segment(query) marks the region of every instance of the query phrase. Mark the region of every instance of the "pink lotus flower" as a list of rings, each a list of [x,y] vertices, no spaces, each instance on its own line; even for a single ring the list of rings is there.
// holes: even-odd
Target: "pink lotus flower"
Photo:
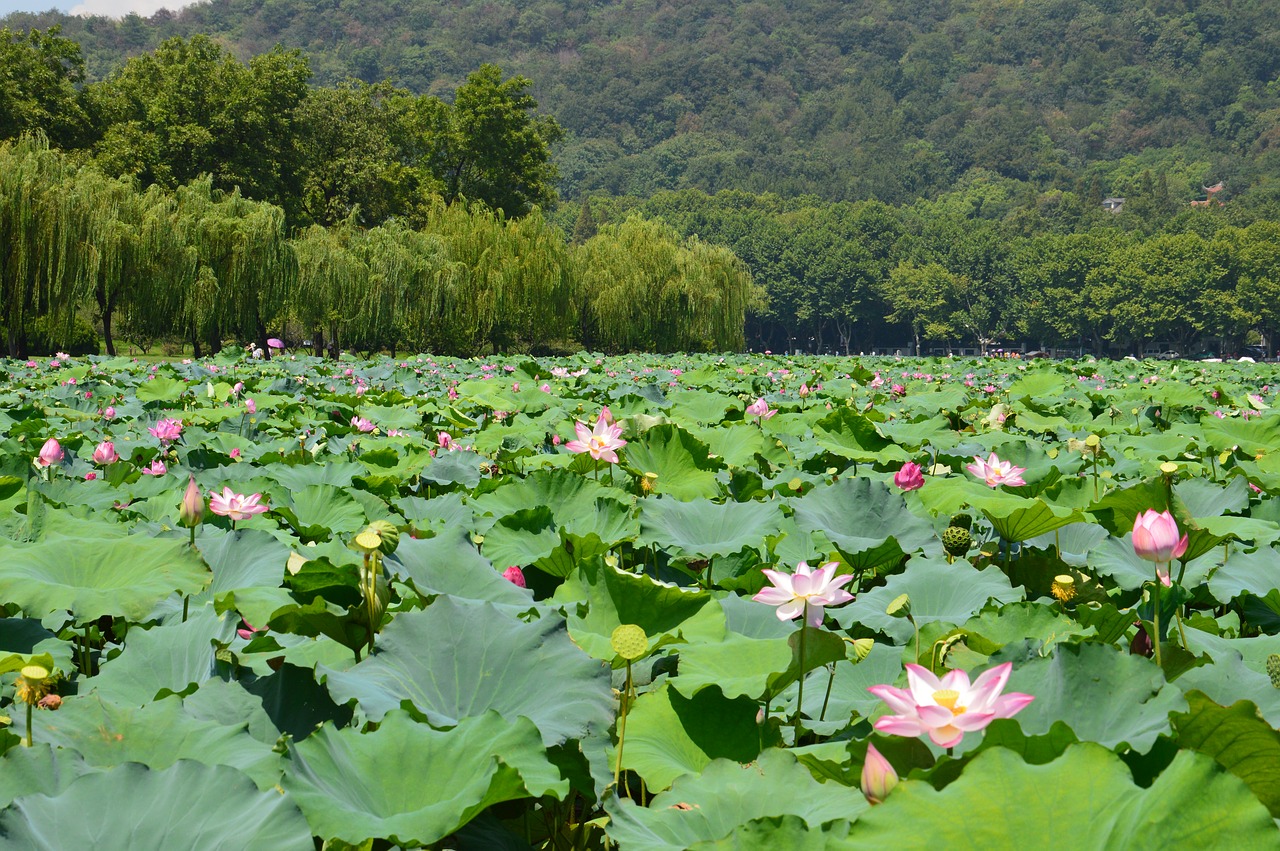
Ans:
[[[437,443],[440,448],[449,449],[453,449],[453,440],[451,436],[448,432],[441,431],[437,435]]]
[[[504,570],[502,576],[517,586],[523,588],[527,588],[525,577],[520,567],[513,564]]]
[[[257,414],[256,402],[252,399],[245,399],[245,405],[246,409],[249,414]]]
[[[889,762],[873,745],[869,744],[861,776],[861,790],[871,805],[882,803],[899,781],[899,777]]]
[[[149,465],[141,470],[142,474],[147,475],[163,475],[167,473],[167,467],[161,459],[157,458]]]
[[[110,406],[103,410],[102,415],[104,419],[110,420],[115,418],[116,414],[114,407]]]
[[[745,409],[746,415],[757,417],[759,422],[772,417],[777,413],[777,409],[771,409],[762,397],[759,398]]]
[[[927,734],[937,746],[949,748],[960,743],[965,733],[983,729],[994,719],[1012,717],[1032,701],[1034,696],[1020,693],[1001,694],[1011,672],[1012,663],[1004,663],[983,673],[971,685],[967,672],[951,670],[940,680],[926,668],[912,664],[906,664],[908,685],[905,689],[887,685],[872,686],[867,690],[880,698],[897,714],[879,718],[874,724],[876,730],[895,735],[917,737]]]
[[[180,523],[191,528],[198,525],[202,522],[205,503],[200,491],[194,480],[194,476],[189,476],[189,482],[180,505],[179,514]]]
[[[606,408],[601,411],[593,430],[589,430],[582,422],[574,422],[577,439],[564,444],[566,448],[575,453],[589,453],[594,460],[603,460],[609,463],[617,463],[619,459],[615,451],[625,445],[627,441],[621,439],[622,427],[616,424],[609,424],[610,414]]]
[[[353,416],[349,424],[362,433],[368,433],[374,431],[376,427],[371,421],[359,416]]]
[[[61,463],[65,455],[64,451],[60,445],[56,438],[50,437],[45,442],[34,460],[34,464],[38,467],[45,468]]]
[[[246,619],[242,617],[242,622],[243,626],[237,629],[237,634],[240,638],[251,641],[256,633],[269,631],[267,627],[256,627],[249,623]]]
[[[1002,461],[993,451],[985,462],[980,456],[974,456],[975,463],[968,465],[966,469],[985,482],[990,487],[995,488],[1001,485],[1021,486],[1026,484],[1020,474],[1027,469],[1018,467],[1007,461]]]
[[[1150,509],[1135,518],[1132,536],[1133,547],[1136,555],[1145,560],[1155,562],[1157,577],[1164,586],[1172,585],[1168,567],[1172,559],[1181,557],[1186,551],[1188,544],[1188,537],[1185,533],[1179,539],[1179,531],[1175,520],[1168,510],[1158,513]]]
[[[802,399],[806,398],[811,392],[809,387],[806,383],[802,383],[798,391],[798,396]]]
[[[904,463],[893,479],[895,486],[904,491],[911,491],[923,487],[924,483],[922,471],[918,464],[909,461]]]
[[[97,480],[97,473],[94,471],[88,471],[84,476],[84,480],[88,481]]]
[[[241,456],[241,450],[238,448],[232,448],[229,453],[229,457],[235,460],[239,460]]]
[[[92,457],[93,463],[105,466],[112,464],[119,460],[119,456],[114,447],[113,441],[103,441],[94,450]]]
[[[227,517],[233,521],[241,520],[268,511],[268,506],[260,504],[261,494],[257,493],[247,496],[233,492],[229,487],[224,486],[223,492],[219,494],[211,492],[209,506],[210,510],[217,515]]]
[[[854,596],[841,587],[853,580],[850,574],[836,576],[837,562],[829,562],[822,565],[817,571],[813,571],[806,562],[800,561],[793,574],[767,569],[762,571],[773,587],[765,587],[751,599],[777,607],[776,614],[779,620],[791,620],[803,614],[807,625],[817,628],[822,624],[825,606],[839,606],[852,600]]]
[[[183,424],[181,420],[172,418],[166,418],[159,421],[155,427],[151,427],[147,430],[160,441],[166,444],[177,440],[180,436],[183,428]]]

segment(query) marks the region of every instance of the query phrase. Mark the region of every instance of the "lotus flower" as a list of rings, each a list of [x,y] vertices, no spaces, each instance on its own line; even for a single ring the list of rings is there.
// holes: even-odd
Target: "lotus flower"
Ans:
[[[746,415],[757,417],[759,422],[772,417],[777,413],[777,409],[771,409],[762,397],[749,405],[745,410]]]
[[[974,456],[975,462],[967,466],[966,469],[985,482],[990,487],[995,488],[1001,485],[1021,486],[1026,484],[1020,475],[1027,469],[1015,466],[1011,462],[1000,460],[993,451],[985,462],[980,456]]]
[[[119,460],[119,456],[114,447],[113,441],[103,441],[94,450],[92,457],[93,463],[105,466],[112,464]]]
[[[254,515],[266,512],[269,507],[260,504],[261,494],[257,493],[247,496],[233,492],[230,488],[224,486],[222,494],[210,493],[209,509],[217,515],[227,517],[233,521],[243,520]]]
[[[504,570],[502,576],[509,581],[519,587],[526,588],[527,584],[523,572],[519,566],[513,565]]]
[[[911,491],[923,487],[924,483],[922,471],[918,464],[909,461],[905,463],[895,475],[893,481],[895,486],[904,491]]]
[[[869,744],[861,776],[861,789],[870,804],[878,804],[883,802],[891,790],[897,785],[899,778],[896,772],[888,761],[874,746]]]
[[[868,690],[880,698],[897,714],[881,717],[873,724],[876,730],[895,735],[917,737],[927,734],[937,746],[949,748],[960,743],[965,733],[983,729],[994,719],[1012,717],[1034,699],[1031,695],[1019,693],[1001,694],[1011,672],[1012,663],[1004,663],[983,673],[971,685],[967,672],[951,670],[940,680],[926,668],[912,664],[906,664],[908,685],[905,689],[887,685],[872,686]]]
[[[185,491],[179,510],[179,519],[184,526],[193,527],[198,525],[202,522],[205,503],[200,491],[194,480],[194,476],[190,476],[188,485]]]
[[[376,427],[371,421],[359,416],[353,416],[349,424],[362,433],[366,433],[374,431]]]
[[[115,418],[116,412],[113,406],[109,406],[102,411],[102,415],[104,419],[110,420]]]
[[[242,627],[237,628],[237,635],[244,640],[252,640],[256,633],[269,631],[267,627],[255,627],[242,616]]]
[[[50,437],[45,442],[34,460],[34,464],[38,467],[45,468],[61,463],[65,455],[64,451],[56,438]]]
[[[609,424],[610,415],[607,408],[602,410],[596,422],[594,429],[590,430],[581,422],[575,422],[576,440],[565,443],[565,447],[575,453],[589,453],[594,460],[603,460],[609,463],[617,463],[619,459],[615,451],[625,445],[627,441],[621,439],[622,427],[616,424]]]
[[[777,607],[776,614],[780,620],[791,620],[803,614],[808,625],[816,628],[822,624],[825,606],[839,606],[852,600],[853,596],[842,587],[853,579],[849,574],[836,576],[837,562],[824,563],[815,573],[806,562],[802,561],[797,564],[794,575],[768,569],[762,571],[772,584],[756,594],[752,600]]]
[[[1185,534],[1179,538],[1179,531],[1175,519],[1167,510],[1159,513],[1149,509],[1142,514],[1136,517],[1132,535],[1132,541],[1135,553],[1141,558],[1156,563],[1156,573],[1160,582],[1167,586],[1172,585],[1168,568],[1169,562],[1175,558],[1179,558],[1186,552],[1189,537]]]
[[[448,432],[442,431],[437,434],[437,442],[439,447],[447,450],[453,448],[453,440],[451,436]]]
[[[245,405],[246,409],[249,414],[257,414],[256,402],[251,398],[245,400]]]
[[[166,418],[159,421],[155,427],[151,427],[147,430],[159,440],[165,444],[175,441],[180,437],[183,427],[182,421],[178,419]]]
[[[141,470],[142,474],[147,475],[163,475],[167,473],[167,467],[161,459],[157,458],[149,465]]]

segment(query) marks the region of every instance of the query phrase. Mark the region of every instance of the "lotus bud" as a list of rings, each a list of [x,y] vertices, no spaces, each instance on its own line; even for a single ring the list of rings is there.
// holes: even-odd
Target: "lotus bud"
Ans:
[[[527,588],[527,584],[523,572],[519,566],[513,565],[505,569],[502,574],[504,578],[520,588]]]
[[[62,462],[65,453],[56,438],[50,437],[44,444],[34,462],[39,467],[46,468]]]
[[[872,805],[882,803],[899,781],[899,778],[892,766],[878,751],[873,745],[869,744],[868,749],[861,776],[861,787],[864,795]]]
[[[203,495],[194,480],[194,476],[191,476],[182,500],[179,512],[179,519],[182,525],[189,527],[196,527],[202,522],[205,505]]]

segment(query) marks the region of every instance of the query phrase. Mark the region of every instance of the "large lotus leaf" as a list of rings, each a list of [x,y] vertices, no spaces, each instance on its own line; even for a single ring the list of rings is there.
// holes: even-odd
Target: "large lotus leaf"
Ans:
[[[459,451],[440,452],[429,466],[425,468],[421,475],[422,480],[442,485],[460,484],[467,488],[474,488],[482,478],[480,468],[484,459],[475,452]]]
[[[861,595],[850,605],[826,610],[845,629],[857,623],[892,636],[899,643],[905,643],[913,637],[914,629],[906,619],[885,614],[889,604],[902,593],[909,596],[911,613],[917,624],[936,622],[961,624],[985,607],[990,599],[1000,603],[1022,600],[1021,589],[1012,587],[1006,575],[992,564],[979,571],[962,559],[948,565],[944,560],[917,557],[908,561],[905,572],[888,577],[885,584]]]
[[[331,534],[340,536],[359,530],[368,521],[362,508],[350,494],[334,485],[313,485],[290,495],[290,508],[297,521],[296,528],[305,536],[324,540]]]
[[[527,609],[532,605],[531,595],[504,578],[495,570],[490,562],[478,553],[465,530],[444,530],[433,538],[415,539],[403,535],[395,552],[383,561],[388,571],[411,581],[416,589],[422,594],[445,594],[459,599]]]
[[[419,411],[411,405],[394,406],[364,405],[359,410],[360,415],[384,429],[402,429],[417,428],[422,425],[422,417]]]
[[[48,851],[83,848],[117,851],[170,851],[177,848],[268,848],[280,851],[308,851],[314,847],[309,826],[295,802],[273,790],[259,791],[244,773],[223,765],[211,766],[184,760],[164,770],[154,770],[142,765],[130,764],[80,777],[57,796],[38,794],[21,797],[0,814],[0,833],[8,847]]]
[[[523,715],[534,721],[548,746],[583,736],[590,728],[605,729],[613,718],[613,706],[608,669],[583,655],[563,631],[563,623],[549,615],[526,623],[491,605],[440,597],[424,610],[401,613],[378,635],[378,652],[343,673],[323,666],[317,669],[337,703],[356,700],[367,718],[376,721],[408,700],[437,727],[495,710],[510,720]]]
[[[1065,378],[1061,375],[1049,372],[1032,372],[1022,376],[1007,388],[1007,396],[1011,399],[1022,399],[1034,402],[1040,402],[1047,399],[1056,399],[1061,397],[1067,386]]]
[[[715,760],[700,775],[677,778],[670,790],[656,795],[648,808],[642,808],[625,799],[615,799],[605,806],[612,818],[606,831],[622,851],[683,851],[701,842],[722,839],[747,822],[762,818],[792,815],[802,819],[811,830],[836,819],[855,820],[870,808],[863,797],[840,784],[819,782],[787,751],[768,749],[752,764],[744,766],[729,760]]]
[[[509,721],[494,712],[462,720],[449,731],[438,731],[414,721],[404,712],[389,712],[373,732],[327,727],[290,748],[292,760],[281,784],[306,815],[313,832],[324,840],[336,839],[355,845],[377,837],[402,846],[434,843],[455,830],[490,805],[518,798],[548,794],[560,798],[568,791],[568,783],[548,760],[537,728],[525,717]]]
[[[816,731],[831,732],[847,728],[851,718],[870,717],[883,706],[879,698],[867,691],[870,686],[895,683],[903,674],[902,649],[883,643],[875,643],[867,657],[858,662],[844,661],[834,664],[834,677],[830,678],[827,672],[819,670],[806,679],[805,712],[809,720],[805,722],[805,726]],[[828,681],[831,685],[829,698],[827,694]]]
[[[983,506],[994,509],[1007,505],[1011,511],[1025,504],[1025,498],[997,489],[993,489],[973,479],[971,475],[966,472],[963,476],[951,475],[943,477],[929,475],[923,488],[910,494],[934,517],[949,518],[969,506]]]
[[[970,647],[988,654],[1010,643],[1033,640],[1042,648],[1048,648],[1076,636],[1088,636],[1095,633],[1095,627],[1083,625],[1056,607],[1032,602],[1016,602],[986,609],[960,626],[967,635]]]
[[[406,497],[394,501],[395,508],[419,530],[440,530],[451,526],[469,531],[476,531],[471,506],[463,502],[462,493],[451,492],[429,499],[418,497]]]
[[[1138,787],[1123,760],[1096,744],[1084,743],[1070,746],[1062,757],[1046,765],[1028,765],[1017,753],[1000,747],[987,750],[970,762],[959,779],[938,791],[924,781],[902,781],[883,803],[862,816],[852,827],[847,841],[832,841],[827,847],[841,850],[900,846],[905,829],[918,848],[1026,848],[1030,837],[1037,851],[1077,851],[1081,849],[1119,849],[1219,847],[1262,848],[1275,846],[1277,830],[1269,815],[1241,780],[1219,769],[1209,757],[1182,750],[1148,789]]]
[[[753,638],[729,632],[721,642],[699,642],[682,649],[680,656],[680,675],[672,680],[672,684],[683,694],[689,697],[710,686],[719,686],[724,695],[731,698],[742,696],[758,698],[765,694],[771,677],[786,671],[792,662],[793,651],[785,638]]]
[[[1090,513],[1114,535],[1119,536],[1132,531],[1136,517],[1147,510],[1162,511],[1170,508],[1167,488],[1163,480],[1149,479],[1124,488],[1107,492],[1090,508]]]
[[[717,688],[706,688],[689,699],[671,689],[668,681],[657,689],[640,695],[628,713],[623,755],[623,767],[640,775],[649,791],[668,789],[674,779],[684,774],[698,774],[715,759],[724,758],[745,764],[756,758],[761,749],[761,729],[756,719],[759,706],[755,699],[746,697],[726,698]]]
[[[1201,417],[1201,424],[1205,438],[1215,451],[1228,451],[1237,446],[1249,455],[1259,455],[1273,451],[1280,443],[1280,418],[1274,414],[1256,418],[1246,419],[1233,417],[1222,419],[1210,416]]]
[[[54,747],[37,740],[32,747],[10,747],[0,758],[0,809],[5,808],[16,798],[33,794],[57,795],[78,777],[99,770],[87,764],[76,752]]]
[[[755,459],[757,455],[776,457],[777,447],[774,438],[766,436],[760,428],[726,424],[718,427],[694,429],[693,434],[700,440],[706,443],[713,454],[731,467],[755,466]]]
[[[1280,586],[1280,572],[1276,569],[1280,560],[1280,552],[1269,546],[1250,553],[1233,553],[1226,562],[1208,578],[1209,591],[1220,601],[1226,603],[1246,592],[1262,596]]]
[[[618,491],[567,470],[537,470],[524,479],[516,480],[472,499],[470,505],[476,517],[476,528],[483,532],[497,519],[534,506],[546,506],[552,513],[557,526],[572,524],[579,515],[595,511],[597,498],[607,495],[619,495]]]
[[[1122,538],[1111,537],[1104,541],[1088,554],[1087,567],[1095,574],[1111,577],[1118,586],[1126,590],[1136,590],[1145,583],[1154,582],[1156,578],[1154,563],[1140,558],[1135,552],[1132,545],[1132,537],[1129,533]],[[1214,553],[1188,563],[1182,585],[1192,589],[1203,582],[1208,572],[1214,565]],[[1172,577],[1177,578],[1181,569],[1179,562],[1171,566]]]
[[[1033,547],[1053,551],[1067,565],[1082,566],[1087,563],[1088,554],[1108,537],[1107,530],[1099,525],[1083,522],[1069,524],[1053,531],[1023,541]]]
[[[622,624],[634,624],[642,628],[648,639],[648,653],[674,640],[691,643],[720,641],[726,632],[723,611],[710,594],[656,581],[645,575],[636,575],[606,566],[586,565],[558,588],[553,600],[565,608],[570,638],[584,651],[594,658],[613,662],[615,668],[625,664],[613,648],[611,641],[614,630]]]
[[[626,467],[634,474],[640,476],[650,472],[657,476],[653,486],[657,493],[670,495],[681,500],[717,497],[721,492],[714,472],[721,465],[711,459],[709,448],[679,426],[668,424],[652,427],[624,447]]]
[[[1214,654],[1214,664],[1200,666],[1187,671],[1175,681],[1176,685],[1185,691],[1198,690],[1220,705],[1226,706],[1241,700],[1251,701],[1271,726],[1280,728],[1280,690],[1273,687],[1269,677],[1250,668],[1243,663],[1238,653],[1229,651]],[[1188,642],[1198,651],[1205,643],[1203,639],[1196,640],[1189,633]]]
[[[685,423],[715,425],[723,420],[726,412],[739,406],[738,400],[722,394],[698,390],[677,390],[668,396],[671,418]]]
[[[1197,478],[1179,482],[1174,485],[1175,492],[1186,507],[1189,514],[1196,518],[1216,517],[1228,512],[1237,512],[1247,508],[1249,501],[1249,492],[1247,478],[1238,475],[1233,477],[1225,487],[1215,482]]]
[[[280,585],[290,553],[289,548],[264,531],[247,529],[230,532],[205,526],[196,537],[197,548],[213,572],[213,579],[206,593],[210,597],[234,590],[257,587],[274,587]]]
[[[1064,721],[1082,741],[1093,741],[1110,748],[1129,747],[1141,753],[1149,751],[1159,736],[1170,732],[1169,713],[1185,711],[1187,705],[1177,686],[1167,683],[1161,670],[1145,657],[1125,653],[1111,646],[1089,642],[1078,645],[1059,645],[1052,658],[1035,660],[1015,667],[1006,690],[1034,695],[1036,699],[1016,716],[1020,726],[1029,735],[1046,734],[1056,721]]]
[[[165,376],[157,376],[138,385],[133,393],[137,401],[144,403],[155,402],[172,402],[177,400],[189,389],[185,382]]]
[[[146,630],[135,628],[129,631],[124,652],[102,665],[101,673],[81,685],[82,693],[87,685],[105,699],[119,704],[140,706],[170,693],[184,693],[192,686],[201,684],[214,675],[215,663],[213,641],[229,639],[232,628],[216,617],[211,607],[199,610],[187,622],[170,624]]]
[[[19,607],[29,615],[41,617],[59,610],[69,610],[75,619],[81,622],[108,615],[141,622],[161,600],[173,593],[193,594],[203,589],[212,577],[207,567],[183,539],[151,538],[138,535],[125,538],[72,539],[56,537],[31,545],[0,545],[0,598]]]
[[[34,719],[34,739],[79,752],[88,764],[104,768],[134,761],[158,769],[168,767],[183,758],[211,765],[230,765],[249,775],[263,789],[270,789],[280,776],[281,760],[270,746],[247,735],[245,722],[230,723],[201,720],[185,713],[180,697],[170,696],[141,707],[133,707],[107,702],[95,695],[66,697],[58,711],[37,713]]]
[[[1270,546],[1280,538],[1280,527],[1274,521],[1257,518],[1230,516],[1196,518],[1196,524],[1201,528],[1188,530],[1189,541],[1187,551],[1188,557],[1195,558],[1216,547],[1229,537],[1240,541],[1253,543],[1262,546]]]
[[[867,462],[891,460],[906,460],[910,455],[878,432],[875,424],[865,416],[846,407],[841,407],[834,410],[813,424],[813,440],[822,448],[840,457]]]
[[[730,594],[720,598],[719,602],[725,613],[728,631],[752,638],[788,638],[795,630],[795,621],[779,619],[776,614],[776,607],[754,601],[747,597]]]
[[[910,512],[901,496],[879,482],[858,478],[844,479],[829,487],[816,489],[791,501],[797,525],[802,529],[821,532],[837,546],[849,564],[856,569],[863,569],[898,560],[904,554],[911,554],[922,549],[928,553],[940,553],[940,547],[933,529],[928,522]]]
[[[1179,746],[1192,749],[1212,757],[1224,768],[1243,780],[1274,816],[1280,816],[1280,734],[1259,716],[1256,706],[1247,701],[1240,701],[1228,707],[1219,706],[1200,692],[1192,691],[1187,694],[1189,713],[1175,715],[1173,721]]]
[[[641,529],[637,543],[643,545],[656,544],[665,549],[673,549],[679,554],[701,558],[730,555],[746,547],[761,548],[766,536],[778,534],[783,517],[780,504],[773,502],[737,502],[715,503],[705,500],[683,502],[672,499],[644,499],[640,504]]]
[[[847,836],[848,824],[841,820],[823,829],[810,830],[802,818],[788,815],[778,817],[753,819],[737,827],[728,835],[720,839],[703,841],[690,846],[690,851],[775,851],[780,848],[789,851],[826,851],[831,836]]]
[[[310,487],[321,485],[329,485],[342,489],[351,487],[353,478],[366,472],[365,467],[355,461],[326,458],[325,463],[289,465],[272,465],[270,476],[289,493],[298,493]]]
[[[999,535],[1007,541],[1023,542],[1073,523],[1081,522],[1086,518],[1077,510],[1052,506],[1039,499],[1033,499],[1018,507],[1007,506],[1002,504],[997,508],[982,507],[983,512]]]
[[[0,618],[0,658],[15,654],[24,657],[35,655],[47,654],[57,668],[68,671],[72,668],[73,646],[70,642],[59,639],[51,632],[44,628],[39,620],[23,618]],[[29,662],[24,661],[21,665],[11,668],[0,662],[0,669],[16,670]]]
[[[560,544],[560,536],[556,530],[550,509],[544,505],[536,505],[502,516],[485,534],[482,548],[484,557],[494,564],[504,567],[512,565],[521,566],[530,565],[550,555]]]

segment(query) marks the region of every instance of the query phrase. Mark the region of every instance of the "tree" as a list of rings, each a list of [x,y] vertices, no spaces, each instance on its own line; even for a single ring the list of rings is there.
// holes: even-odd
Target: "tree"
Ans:
[[[462,198],[482,203],[513,218],[524,216],[534,206],[551,207],[556,199],[554,184],[558,173],[550,155],[550,146],[561,138],[562,130],[553,117],[534,115],[538,103],[528,91],[532,84],[528,78],[518,75],[503,81],[501,69],[488,63],[470,75],[457,90],[452,105],[435,98],[419,98],[409,107],[431,171],[442,183],[447,204]]]
[[[80,104],[76,86],[84,80],[84,63],[79,44],[60,35],[61,27],[53,26],[46,33],[34,29],[24,34],[0,27],[0,140],[11,139],[28,132],[43,132],[55,147],[68,148],[81,144],[88,127],[88,118]]]
[[[582,199],[578,217],[575,223],[570,241],[571,245],[580,246],[597,234],[598,226],[592,211],[591,199],[589,196]]]
[[[922,354],[922,339],[943,339],[953,335],[954,329],[949,325],[951,298],[958,284],[955,276],[937,263],[930,263],[922,266],[904,261],[894,268],[889,277],[882,285],[882,296],[885,302],[892,307],[892,311],[886,318],[887,322],[907,324],[913,334],[916,354]]]

